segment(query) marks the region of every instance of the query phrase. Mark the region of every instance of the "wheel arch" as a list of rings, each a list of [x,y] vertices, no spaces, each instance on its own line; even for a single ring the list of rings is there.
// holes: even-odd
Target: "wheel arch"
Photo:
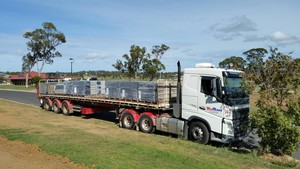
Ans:
[[[210,132],[211,132],[211,128],[208,122],[204,119],[200,117],[195,116],[191,116],[188,120],[188,125],[189,127],[191,123],[196,121],[200,121],[201,122],[206,126],[209,131]]]

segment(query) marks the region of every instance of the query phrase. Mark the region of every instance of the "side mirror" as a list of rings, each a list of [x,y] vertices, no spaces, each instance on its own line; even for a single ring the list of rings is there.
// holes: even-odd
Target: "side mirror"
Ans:
[[[212,93],[212,94],[218,101],[222,101],[222,92],[221,79],[217,77],[213,79],[212,82],[212,90],[213,88]]]

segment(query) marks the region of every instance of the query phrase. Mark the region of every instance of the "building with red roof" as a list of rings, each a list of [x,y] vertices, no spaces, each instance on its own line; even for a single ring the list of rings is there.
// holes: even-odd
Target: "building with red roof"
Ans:
[[[8,76],[10,77],[4,78],[7,84],[21,85],[25,85],[26,83],[26,74],[28,73],[20,73],[18,74]],[[81,77],[79,76],[61,76],[57,73],[41,73],[40,75],[41,79],[63,79],[65,80],[78,79]],[[37,77],[38,76],[38,72],[34,72],[34,71],[28,74],[28,85],[33,85],[34,82],[32,80],[33,77]]]
[[[5,79],[7,83],[13,84],[16,85],[25,85],[26,81],[26,74],[28,73],[19,73],[21,74],[11,75],[7,78]],[[34,77],[38,76],[38,72],[30,72],[28,75],[28,84],[31,85],[33,84],[32,79]],[[41,73],[40,77],[43,79],[49,78],[48,77],[46,73],[45,73]]]

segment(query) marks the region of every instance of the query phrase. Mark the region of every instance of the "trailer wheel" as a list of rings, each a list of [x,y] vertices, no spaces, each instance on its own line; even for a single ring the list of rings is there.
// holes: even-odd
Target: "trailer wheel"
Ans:
[[[133,114],[131,114],[127,112],[125,113],[124,113],[121,120],[122,124],[122,127],[127,129],[131,129],[129,130],[133,129],[134,125],[134,119],[132,115]]]
[[[63,115],[67,115],[66,116],[70,115],[70,109],[67,103],[65,101],[62,105],[62,111]]]
[[[61,113],[61,110],[58,105],[57,101],[54,101],[53,106],[53,111],[56,113]]]
[[[40,106],[43,110],[44,108],[44,100],[41,98],[39,100],[40,102]]]
[[[139,128],[142,132],[147,133],[153,133],[155,131],[155,127],[154,127],[152,119],[147,115],[143,115],[140,117],[139,124]]]
[[[50,111],[51,109],[50,103],[49,103],[48,99],[44,99],[43,103],[43,107],[46,111]]]
[[[207,144],[209,141],[209,132],[206,126],[202,122],[196,121],[197,122],[192,122],[189,128],[189,139],[193,141],[197,142],[201,144]]]

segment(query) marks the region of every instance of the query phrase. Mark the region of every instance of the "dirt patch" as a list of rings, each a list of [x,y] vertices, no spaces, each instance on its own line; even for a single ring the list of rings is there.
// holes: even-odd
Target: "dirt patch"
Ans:
[[[51,169],[55,169],[59,168],[64,169],[88,169],[85,166],[72,163],[68,158],[65,158],[54,155],[47,154],[46,152],[41,151],[39,147],[36,145],[26,144],[20,141],[9,141],[5,138],[1,136],[0,137],[0,162],[1,166],[0,168],[12,168],[25,169],[29,168],[34,169],[39,169],[44,168]]]
[[[268,153],[269,154],[265,154],[260,157],[262,158],[272,162],[279,163],[295,163],[295,164],[299,162],[300,161],[296,160],[292,157],[287,155],[279,156],[278,156]]]

